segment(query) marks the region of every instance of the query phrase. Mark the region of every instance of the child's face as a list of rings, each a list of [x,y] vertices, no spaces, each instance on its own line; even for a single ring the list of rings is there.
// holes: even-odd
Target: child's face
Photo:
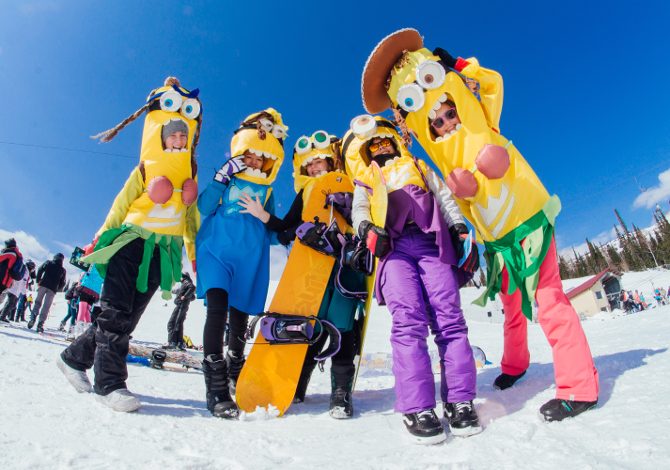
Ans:
[[[178,131],[176,131],[168,136],[165,141],[165,149],[182,149],[186,148],[188,138],[188,134]]]
[[[253,169],[261,170],[265,160],[265,158],[254,153],[250,151],[244,152],[244,156],[243,160],[246,166]]]
[[[458,116],[456,108],[447,103],[442,103],[440,107],[436,112],[436,118],[430,121],[431,128],[437,137],[443,136],[455,130],[457,125],[461,123],[461,122]]]
[[[316,158],[312,160],[305,166],[308,176],[315,177],[330,171],[330,165],[327,159],[323,158]]]

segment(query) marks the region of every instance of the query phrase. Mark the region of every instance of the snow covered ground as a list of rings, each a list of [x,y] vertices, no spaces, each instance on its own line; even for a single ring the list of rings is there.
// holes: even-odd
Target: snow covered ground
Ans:
[[[165,372],[130,364],[128,387],[140,397],[144,407],[136,414],[118,414],[97,403],[92,395],[77,395],[55,367],[54,358],[64,345],[15,325],[0,328],[0,462],[3,468],[281,468],[453,468],[465,469],[576,468],[666,469],[670,458],[670,405],[670,355],[668,351],[670,305],[635,314],[602,314],[583,322],[600,375],[601,387],[599,407],[574,419],[551,425],[540,421],[537,409],[554,395],[553,372],[550,349],[537,323],[529,326],[532,365],[526,377],[513,388],[500,393],[491,386],[498,373],[502,347],[502,316],[497,306],[482,310],[466,303],[478,294],[473,288],[462,291],[472,344],[482,347],[492,363],[479,372],[477,408],[485,428],[482,434],[465,439],[450,436],[443,445],[424,447],[409,443],[400,415],[393,413],[393,377],[390,370],[375,368],[361,371],[354,399],[355,419],[337,422],[328,416],[329,375],[315,372],[305,404],[293,406],[285,417],[273,419],[257,412],[236,423],[215,419],[205,410],[203,377],[198,373]],[[165,340],[165,326],[172,308],[155,296],[134,335],[135,339],[160,342]],[[365,352],[389,354],[390,316],[383,307],[373,310]],[[670,273],[664,270],[625,274],[623,281],[625,288],[642,290],[650,301],[652,286],[670,286]],[[205,310],[201,302],[193,302],[185,327],[185,332],[200,344]],[[59,294],[46,327],[55,328],[65,312],[65,302]]]

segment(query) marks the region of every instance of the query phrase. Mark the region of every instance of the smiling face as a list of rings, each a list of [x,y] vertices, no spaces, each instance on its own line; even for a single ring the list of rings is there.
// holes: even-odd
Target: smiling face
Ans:
[[[327,158],[316,158],[306,163],[305,167],[308,176],[313,177],[319,176],[333,170],[332,165]]]
[[[246,166],[253,169],[257,170],[261,170],[265,162],[265,158],[249,150],[246,150],[243,155],[243,160]]]
[[[176,150],[180,151],[186,149],[188,141],[188,133],[178,131],[169,135],[165,140],[164,145],[166,150]]]
[[[436,136],[441,137],[456,131],[456,130],[460,129],[461,122],[454,104],[448,101],[441,104],[439,108],[435,112],[433,119],[429,118],[429,123],[432,131]]]

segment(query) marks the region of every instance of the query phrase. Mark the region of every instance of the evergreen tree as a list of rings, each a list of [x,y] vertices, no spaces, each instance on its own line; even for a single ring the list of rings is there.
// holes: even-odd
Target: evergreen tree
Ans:
[[[606,250],[607,255],[609,259],[609,265],[610,269],[620,272],[624,270],[624,262],[622,258],[617,250],[612,244],[608,244]]]
[[[562,280],[563,279],[570,279],[571,277],[570,267],[568,262],[566,259],[559,255],[559,274]]]

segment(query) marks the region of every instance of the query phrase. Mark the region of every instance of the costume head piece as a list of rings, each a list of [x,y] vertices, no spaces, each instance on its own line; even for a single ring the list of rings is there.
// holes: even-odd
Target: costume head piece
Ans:
[[[368,149],[370,142],[376,138],[388,138],[392,140],[401,158],[406,156],[412,158],[395,126],[392,122],[380,116],[361,115],[352,119],[349,130],[345,134],[342,142],[342,154],[345,160],[348,173],[354,178],[359,178],[359,175],[366,173],[371,161],[370,153]]]
[[[298,138],[295,144],[293,153],[294,183],[296,192],[300,191],[310,179],[307,172],[307,165],[316,159],[323,159],[328,161],[332,170],[344,171],[344,165],[340,153],[340,139],[323,130],[319,130],[314,132],[311,136],[304,135]]]
[[[284,158],[283,140],[287,135],[288,127],[284,125],[281,114],[273,108],[267,109],[247,116],[236,131],[231,143],[231,157],[241,156],[248,151],[262,157],[264,161],[261,170],[249,168],[235,176],[239,178],[251,182],[264,185],[271,185],[274,181]]]

